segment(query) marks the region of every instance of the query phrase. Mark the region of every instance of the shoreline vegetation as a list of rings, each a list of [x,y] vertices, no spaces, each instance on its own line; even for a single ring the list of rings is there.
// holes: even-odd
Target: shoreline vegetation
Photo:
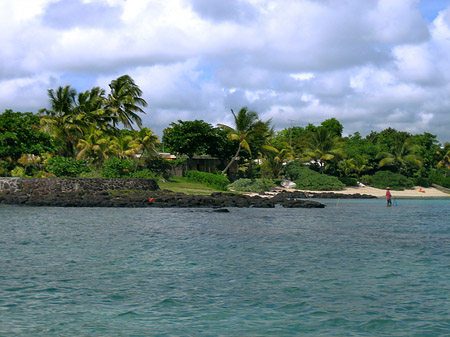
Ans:
[[[441,143],[431,133],[414,134],[389,128],[381,131],[373,131],[364,137],[358,132],[346,136],[343,132],[344,126],[335,118],[326,119],[319,125],[293,126],[276,132],[271,120],[262,120],[257,113],[244,106],[238,111],[231,110],[232,117],[230,125],[220,124],[214,126],[202,120],[172,122],[163,130],[161,140],[149,127],[143,127],[141,115],[146,113],[147,102],[142,98],[142,91],[129,75],[123,75],[110,82],[108,91],[97,86],[85,92],[78,92],[69,85],[48,90],[49,105],[36,113],[7,110],[0,115],[0,176],[30,178],[120,178],[165,180],[161,187],[179,192],[202,195],[233,190],[242,193],[249,192],[272,191],[284,181],[302,191],[326,191],[340,195],[365,194],[384,198],[384,190],[389,186],[395,198],[447,197],[446,193],[434,189],[435,184],[450,189],[450,142]],[[180,184],[174,176],[181,176],[187,180]],[[186,181],[203,184],[199,186]]]

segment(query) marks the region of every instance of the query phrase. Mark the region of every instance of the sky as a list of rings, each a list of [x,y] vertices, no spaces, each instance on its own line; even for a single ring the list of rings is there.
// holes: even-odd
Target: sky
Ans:
[[[34,112],[49,107],[47,90],[69,85],[81,92],[99,86],[109,91],[108,83],[124,74],[130,75],[141,89],[148,106],[142,124],[160,134],[172,121],[201,119],[213,125],[218,123],[233,125],[232,109],[236,111],[245,106],[258,113],[262,120],[271,119],[276,130],[297,126],[316,125],[329,118],[336,118],[343,124],[345,136],[358,131],[364,136],[373,131],[381,131],[389,127],[415,134],[429,132],[436,135],[441,143],[450,142],[450,0],[166,0],[0,0],[0,113],[7,109],[23,112]]]

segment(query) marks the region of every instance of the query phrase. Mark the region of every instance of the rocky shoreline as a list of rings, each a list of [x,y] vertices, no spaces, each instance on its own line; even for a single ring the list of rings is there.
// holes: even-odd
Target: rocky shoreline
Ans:
[[[129,207],[140,208],[147,207],[170,208],[176,207],[181,208],[213,208],[217,209],[229,207],[237,207],[272,208],[278,205],[287,208],[322,208],[326,206],[319,202],[311,200],[311,198],[372,198],[372,196],[364,195],[348,195],[333,193],[306,193],[299,191],[290,192],[284,191],[279,192],[274,195],[263,194],[254,196],[240,194],[219,192],[208,195],[195,195],[173,192],[165,190],[146,191],[134,190],[94,191],[90,193],[73,191],[53,193],[43,193],[37,190],[31,190],[14,192],[6,191],[0,193],[0,203],[31,206],[79,207]]]

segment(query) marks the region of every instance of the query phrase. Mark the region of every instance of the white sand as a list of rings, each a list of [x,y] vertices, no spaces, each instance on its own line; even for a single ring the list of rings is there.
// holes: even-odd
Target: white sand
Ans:
[[[441,191],[433,187],[425,188],[419,187],[417,186],[412,189],[401,191],[395,191],[391,190],[392,198],[420,198],[435,197],[441,198],[445,197],[450,198],[450,194]],[[343,194],[365,194],[385,198],[386,190],[366,186],[364,187],[348,187],[343,190],[339,191],[307,191],[310,192],[316,193],[321,192],[331,192]],[[295,191],[293,188],[288,191]]]

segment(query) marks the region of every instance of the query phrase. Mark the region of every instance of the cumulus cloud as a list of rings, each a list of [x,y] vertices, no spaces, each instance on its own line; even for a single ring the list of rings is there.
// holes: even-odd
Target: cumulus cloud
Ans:
[[[351,0],[347,1],[331,0],[164,0],[125,1],[121,0],[16,0],[0,2],[0,41],[2,48],[0,55],[0,108],[34,112],[47,105],[46,89],[69,84],[81,92],[97,84],[107,89],[110,81],[125,73],[129,74],[141,88],[149,105],[143,123],[159,133],[172,121],[202,119],[212,124],[233,122],[230,109],[239,110],[243,105],[257,111],[263,119],[272,118],[276,129],[311,123],[317,124],[328,118],[335,117],[344,125],[344,133],[380,131],[388,126],[415,133],[434,132],[442,142],[450,141],[449,117],[450,99],[450,10],[442,0],[436,8],[423,0]]]

